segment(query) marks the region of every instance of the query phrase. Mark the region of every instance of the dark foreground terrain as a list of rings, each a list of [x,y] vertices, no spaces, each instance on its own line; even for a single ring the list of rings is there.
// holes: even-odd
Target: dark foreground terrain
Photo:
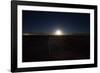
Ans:
[[[88,35],[74,35],[60,36],[56,36],[50,35],[52,36],[46,35],[23,35],[23,59],[22,57],[23,62],[41,61],[46,61],[61,60],[69,60],[84,59],[89,59],[90,57],[90,36]]]

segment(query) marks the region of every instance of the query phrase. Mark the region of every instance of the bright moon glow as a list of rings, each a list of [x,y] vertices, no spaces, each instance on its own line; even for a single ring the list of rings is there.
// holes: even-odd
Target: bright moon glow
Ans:
[[[63,35],[63,32],[60,30],[56,30],[55,33],[55,35]]]

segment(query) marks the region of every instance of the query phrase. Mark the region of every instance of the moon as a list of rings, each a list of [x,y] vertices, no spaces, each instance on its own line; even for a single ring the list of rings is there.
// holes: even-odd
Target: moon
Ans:
[[[57,35],[63,35],[63,32],[59,29],[57,30],[56,30],[54,34]]]

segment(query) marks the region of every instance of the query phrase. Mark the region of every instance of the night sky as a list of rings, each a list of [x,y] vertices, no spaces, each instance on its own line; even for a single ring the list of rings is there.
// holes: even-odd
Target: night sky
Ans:
[[[41,11],[29,11],[23,10],[22,13],[23,17],[22,15],[23,21],[23,33],[51,33],[58,29],[62,30],[64,33],[83,33],[81,32],[85,33],[89,33],[90,31],[90,14],[76,13],[72,13],[56,12],[49,12],[45,11],[47,12]]]

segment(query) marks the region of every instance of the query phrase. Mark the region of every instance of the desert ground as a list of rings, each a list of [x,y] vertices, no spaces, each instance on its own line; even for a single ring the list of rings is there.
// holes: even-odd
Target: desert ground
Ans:
[[[22,44],[23,44],[23,48],[22,51],[23,49],[22,56],[23,57],[22,60],[23,62],[27,62],[42,61],[48,61],[63,60],[70,60],[89,59],[90,57],[90,35],[62,35],[58,36],[50,35],[28,35],[28,36],[26,35],[21,36],[23,37]]]

